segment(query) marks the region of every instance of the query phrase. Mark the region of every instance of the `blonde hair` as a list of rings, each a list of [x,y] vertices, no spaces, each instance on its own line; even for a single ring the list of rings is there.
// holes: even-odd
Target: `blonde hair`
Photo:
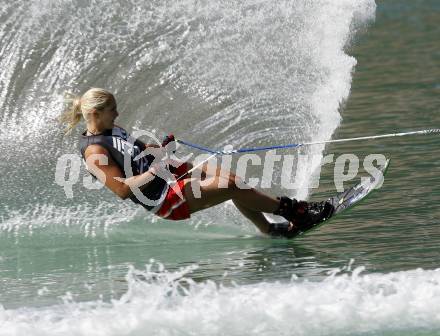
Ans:
[[[111,108],[116,106],[116,101],[112,93],[104,89],[98,88],[91,88],[81,96],[76,96],[69,93],[65,93],[65,100],[67,104],[67,108],[64,113],[60,117],[60,122],[67,124],[66,134],[70,133],[76,126],[80,122],[82,117],[87,121],[95,111],[100,111],[106,108]]]

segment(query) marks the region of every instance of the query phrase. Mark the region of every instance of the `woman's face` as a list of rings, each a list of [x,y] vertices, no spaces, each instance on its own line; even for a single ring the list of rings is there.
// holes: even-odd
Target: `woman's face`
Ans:
[[[117,108],[115,104],[114,106],[109,107],[104,109],[99,112],[101,112],[99,117],[103,126],[107,129],[110,129],[114,127],[114,122],[117,117],[120,114],[117,112]]]

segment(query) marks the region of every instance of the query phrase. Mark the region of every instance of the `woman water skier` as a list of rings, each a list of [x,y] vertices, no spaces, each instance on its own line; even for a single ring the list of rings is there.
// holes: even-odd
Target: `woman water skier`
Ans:
[[[198,175],[189,173],[182,179],[170,186],[161,176],[160,170],[164,168],[154,163],[154,156],[149,155],[139,158],[139,154],[149,147],[160,147],[153,145],[146,145],[138,139],[134,140],[124,129],[113,124],[118,115],[116,99],[109,91],[97,88],[91,88],[80,97],[73,99],[70,108],[62,115],[61,120],[68,124],[69,132],[84,118],[87,128],[82,134],[80,140],[81,153],[87,164],[88,171],[97,178],[122,199],[129,199],[161,217],[170,220],[188,219],[195,212],[217,205],[230,199],[240,212],[255,224],[262,233],[290,238],[314,224],[330,217],[334,210],[333,206],[327,202],[311,202],[299,201],[285,197],[273,198],[253,188],[239,188],[244,182],[238,177],[231,173],[226,176],[217,169],[215,173],[210,173],[206,164]],[[189,162],[183,162],[178,168],[170,167],[168,173],[180,178],[194,166]],[[284,217],[289,222],[276,224],[268,221],[262,213],[270,213]],[[127,176],[125,169],[128,156],[131,170]],[[200,192],[199,198],[194,195],[194,185]],[[141,194],[134,192],[134,188],[138,189]],[[153,203],[143,201],[145,198]]]

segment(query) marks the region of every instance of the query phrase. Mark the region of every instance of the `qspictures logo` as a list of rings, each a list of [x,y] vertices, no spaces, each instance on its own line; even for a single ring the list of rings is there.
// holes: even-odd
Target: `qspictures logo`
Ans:
[[[114,178],[129,185],[132,194],[142,203],[149,206],[154,206],[162,202],[164,195],[159,200],[151,200],[142,191],[142,185],[128,184],[130,178],[134,176],[133,171],[138,171],[142,174],[149,171],[154,178],[159,178],[165,181],[170,188],[174,188],[181,179],[188,179],[195,198],[201,198],[201,189],[213,181],[209,177],[218,174],[227,178],[221,179],[218,188],[227,188],[228,184],[224,183],[232,170],[237,177],[235,181],[237,187],[241,189],[257,188],[264,190],[273,188],[274,175],[278,171],[281,177],[279,186],[286,190],[295,190],[301,187],[297,178],[298,172],[298,162],[308,162],[310,167],[316,167],[310,174],[308,188],[318,188],[321,175],[321,169],[324,165],[334,163],[333,178],[335,189],[339,192],[344,191],[344,183],[351,181],[357,177],[362,166],[367,175],[361,179],[383,177],[380,168],[386,164],[386,157],[381,154],[371,154],[362,159],[353,154],[343,154],[337,157],[333,153],[325,156],[300,154],[296,151],[278,154],[276,150],[270,150],[261,155],[255,153],[237,154],[227,154],[233,152],[232,146],[226,146],[219,154],[205,153],[197,155],[193,153],[188,154],[184,157],[179,157],[176,150],[177,144],[173,141],[164,146],[153,133],[143,130],[138,130],[125,138],[113,138],[114,147],[123,157],[122,178]],[[102,154],[89,156],[87,162],[78,154],[64,154],[58,158],[55,173],[55,182],[63,188],[67,198],[73,198],[73,186],[80,183],[88,190],[95,190],[103,188],[107,178],[105,174],[94,162],[99,162],[99,165],[108,165],[108,157]],[[260,176],[247,177],[250,167],[261,172]],[[189,162],[189,171],[179,172],[179,166]],[[81,175],[81,169],[82,165],[95,175]],[[141,142],[154,145],[143,149],[138,146]],[[380,189],[384,179],[375,187]],[[175,188],[178,195],[183,198],[179,189]]]

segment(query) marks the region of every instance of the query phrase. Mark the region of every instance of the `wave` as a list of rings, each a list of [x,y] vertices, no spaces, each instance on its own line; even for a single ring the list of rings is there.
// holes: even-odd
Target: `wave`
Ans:
[[[329,139],[340,122],[339,106],[349,95],[352,72],[357,61],[345,51],[361,28],[374,18],[376,5],[373,0],[313,1],[285,1],[272,2],[253,0],[238,3],[186,0],[182,2],[166,1],[81,1],[77,4],[67,1],[35,1],[3,4],[0,13],[0,68],[5,69],[0,76],[0,149],[4,158],[0,167],[9,178],[4,181],[13,194],[11,199],[22,207],[35,203],[35,192],[49,204],[59,197],[59,189],[50,183],[42,193],[37,188],[43,183],[34,176],[48,179],[47,172],[54,172],[56,157],[77,151],[75,138],[63,139],[61,126],[54,121],[63,109],[63,95],[65,91],[81,92],[92,86],[105,87],[115,92],[119,102],[122,123],[128,128],[137,127],[160,131],[172,131],[181,137],[213,147],[255,145]],[[299,164],[297,179],[302,182],[297,197],[304,199],[307,195],[309,172],[316,168],[316,161],[302,160]],[[314,147],[314,153],[322,153],[322,147]],[[80,198],[79,202],[92,202],[91,198]],[[36,189],[29,194],[29,185]],[[281,177],[278,170],[274,179]]]
[[[430,335],[440,330],[440,269],[432,270],[419,269],[383,274],[362,274],[364,267],[344,271],[336,270],[320,281],[309,281],[293,276],[288,283],[273,283],[265,282],[252,285],[225,286],[209,280],[197,283],[191,279],[190,272],[195,269],[196,265],[168,273],[161,264],[152,263],[143,271],[131,268],[126,277],[128,289],[120,298],[107,303],[101,300],[88,302],[75,302],[72,293],[66,293],[61,304],[42,308],[0,309],[0,321],[2,325],[2,335],[91,335],[267,335]],[[39,295],[45,295],[47,288],[39,290]]]

